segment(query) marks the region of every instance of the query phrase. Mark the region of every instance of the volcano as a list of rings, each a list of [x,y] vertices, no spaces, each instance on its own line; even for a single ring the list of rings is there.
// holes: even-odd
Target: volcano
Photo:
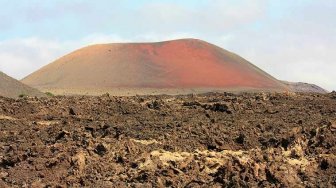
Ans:
[[[241,90],[270,90],[283,91],[287,89],[285,85],[279,81],[241,57],[219,47],[201,40],[195,39],[181,39],[177,40],[152,43],[124,43],[102,44],[94,45],[82,48],[63,57],[33,73],[22,80],[23,83],[41,90],[59,93],[84,94],[93,94],[96,92],[113,92],[120,91],[123,93],[133,91],[133,94],[145,94],[149,92],[158,91],[162,93],[169,91],[183,91],[188,92],[224,90],[230,91]]]
[[[20,96],[44,96],[44,94],[35,89],[23,84],[17,80],[14,80],[16,79],[10,77],[2,72],[0,72],[0,96],[8,97],[12,98],[16,98]]]

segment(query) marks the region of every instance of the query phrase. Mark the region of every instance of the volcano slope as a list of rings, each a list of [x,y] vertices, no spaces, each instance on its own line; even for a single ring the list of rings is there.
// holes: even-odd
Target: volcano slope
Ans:
[[[44,96],[44,94],[35,89],[32,88],[12,78],[1,72],[0,73],[0,96],[10,97],[15,98],[19,97],[20,95],[25,96],[25,95],[30,96]]]
[[[152,43],[124,43],[95,45],[83,48],[61,58],[26,77],[22,81],[26,84],[44,91],[49,91],[58,94],[99,94],[108,92],[114,95],[145,94],[157,93],[166,94],[172,94],[209,91],[220,90],[229,90],[233,91],[250,90],[285,90],[286,86],[263,71],[253,65],[244,59],[230,52],[216,46],[200,40],[194,39],[182,39],[171,41]]]
[[[128,97],[92,96],[80,96],[41,98],[28,98],[16,99],[0,98],[0,187],[180,187],[336,187],[336,93],[322,94],[277,94],[267,93],[225,94],[210,94],[175,96],[140,96]]]
[[[286,85],[292,92],[297,92],[314,93],[319,93],[323,94],[328,93],[328,91],[314,84],[312,84],[301,82],[294,82],[282,81],[282,83]]]

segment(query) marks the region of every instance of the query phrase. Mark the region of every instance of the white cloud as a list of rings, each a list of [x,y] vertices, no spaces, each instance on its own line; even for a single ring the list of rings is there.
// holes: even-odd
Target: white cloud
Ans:
[[[145,31],[147,32],[154,31],[158,33],[165,33],[186,32],[197,31],[198,33],[217,34],[223,33],[240,26],[253,22],[266,15],[267,1],[263,0],[211,0],[202,7],[185,6],[182,4],[167,1],[163,2],[152,2],[145,4],[133,12],[128,12],[124,20],[126,24],[134,24],[134,28],[140,32]]]
[[[62,53],[63,49],[62,45],[56,42],[46,41],[36,38],[28,38],[24,39],[17,39],[0,42],[0,69],[11,76],[17,78],[21,78],[34,70],[38,67],[42,66],[52,58],[58,56]]]

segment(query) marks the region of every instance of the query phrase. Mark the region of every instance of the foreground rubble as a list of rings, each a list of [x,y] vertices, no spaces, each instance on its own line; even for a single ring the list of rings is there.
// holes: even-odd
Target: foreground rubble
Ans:
[[[228,187],[232,186],[267,187],[317,187],[331,187],[336,185],[336,94],[300,94],[288,93],[284,94],[270,93],[244,94],[214,93],[201,95],[114,97],[107,95],[96,97],[63,97],[10,99],[0,97],[0,187],[117,187]]]

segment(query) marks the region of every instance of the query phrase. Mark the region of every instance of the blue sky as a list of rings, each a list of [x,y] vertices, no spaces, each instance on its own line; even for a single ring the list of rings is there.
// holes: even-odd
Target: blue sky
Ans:
[[[158,1],[150,0],[97,0],[93,1],[73,0],[0,0],[0,70],[16,78],[20,79],[39,68],[51,62],[57,58],[78,48],[95,43],[156,41],[180,38],[199,38],[215,44],[240,55],[279,79],[293,81],[300,81],[316,83],[330,90],[336,90],[336,76],[335,72],[336,68],[336,1],[332,0],[186,0],[162,0]]]

